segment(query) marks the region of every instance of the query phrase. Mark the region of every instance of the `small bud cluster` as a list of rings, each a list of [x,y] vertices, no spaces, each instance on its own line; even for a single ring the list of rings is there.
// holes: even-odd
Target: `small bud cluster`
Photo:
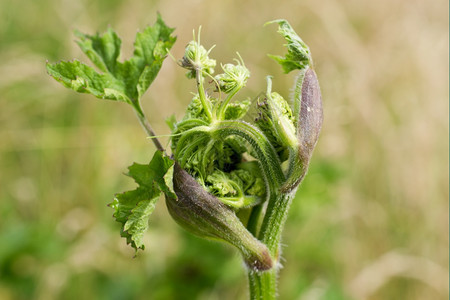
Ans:
[[[202,72],[210,75],[214,73],[214,69],[216,65],[216,61],[208,56],[211,51],[213,47],[208,50],[206,50],[199,42],[192,40],[186,47],[184,56],[180,62],[180,65],[184,68],[190,71],[186,74],[188,78],[195,78],[198,70]]]
[[[236,60],[237,64],[236,65],[227,63],[229,64],[222,65],[222,69],[225,72],[214,77],[218,84],[218,88],[223,92],[227,94],[233,92],[231,91],[236,91],[244,87],[250,75],[249,70],[245,66],[241,57],[241,61]]]

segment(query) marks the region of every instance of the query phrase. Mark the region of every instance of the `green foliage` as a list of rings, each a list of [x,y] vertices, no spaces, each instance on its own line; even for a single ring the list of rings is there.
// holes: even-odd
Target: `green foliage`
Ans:
[[[89,93],[98,98],[121,101],[131,104],[139,109],[139,101],[157,75],[168,52],[176,40],[171,34],[174,29],[167,27],[159,14],[155,25],[147,27],[144,31],[137,33],[134,45],[134,52],[131,58],[123,62],[118,61],[120,54],[121,40],[111,28],[102,35],[89,35],[76,31],[78,39],[77,43],[81,49],[102,73],[98,73],[91,67],[77,61],[54,63],[47,63],[47,70],[49,74],[65,86],[78,92]]]
[[[121,49],[121,40],[114,31],[110,28],[108,28],[107,32],[101,36],[97,33],[94,37],[80,32],[76,29],[75,34],[80,39],[76,41],[80,48],[99,69],[103,72],[116,73],[117,61],[119,57]]]
[[[137,250],[144,248],[143,236],[148,227],[148,220],[154,209],[156,202],[160,197],[162,192],[170,193],[170,189],[167,185],[167,180],[165,176],[173,165],[173,161],[169,158],[164,156],[160,151],[156,151],[151,161],[148,165],[139,164],[135,163],[129,167],[129,171],[127,175],[134,179],[139,186],[134,190],[118,194],[110,205],[115,211],[113,216],[116,218],[116,221],[122,224],[121,235],[127,239],[127,243]]]
[[[288,73],[296,69],[303,69],[312,63],[312,60],[309,48],[303,41],[295,32],[289,23],[285,20],[279,19],[281,20],[274,20],[265,24],[270,24],[275,23],[279,24],[279,28],[278,32],[286,39],[287,43],[288,52],[285,57],[278,56],[272,55],[268,55],[280,64],[285,72]]]
[[[76,31],[78,39],[77,43],[81,49],[102,73],[98,73],[92,68],[76,60],[71,62],[47,63],[47,70],[50,75],[65,86],[78,92],[89,93],[98,98],[121,101],[128,103],[133,107],[146,131],[152,136],[153,132],[145,118],[140,105],[140,99],[157,75],[168,52],[177,39],[171,35],[174,29],[167,27],[158,13],[156,23],[137,33],[132,57],[122,63],[118,61],[120,54],[121,40],[111,28],[102,35],[89,35]],[[134,178],[139,187],[135,190],[116,195],[111,207],[115,210],[114,216],[118,222],[122,223],[121,234],[134,249],[144,249],[143,236],[148,227],[148,218],[155,208],[155,204],[162,192],[174,197],[173,192],[169,189],[171,180],[164,177],[174,162],[157,151],[149,165],[133,164],[129,169],[128,175]]]
[[[122,80],[117,78],[110,73],[102,74],[97,73],[94,69],[76,60],[69,62],[62,62],[55,64],[47,64],[47,69],[48,73],[65,86],[78,92],[91,94],[98,98],[121,101],[132,104],[132,101],[127,92]]]

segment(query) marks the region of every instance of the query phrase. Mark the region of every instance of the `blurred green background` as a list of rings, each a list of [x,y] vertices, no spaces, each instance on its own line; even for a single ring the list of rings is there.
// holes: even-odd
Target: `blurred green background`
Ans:
[[[263,27],[264,22],[278,18],[286,18],[311,48],[323,95],[325,122],[309,172],[293,204],[284,234],[284,266],[280,273],[279,299],[448,299],[449,227],[449,170],[448,149],[449,72],[448,2],[443,0],[315,1],[204,1],[38,0],[1,0],[0,7],[0,299],[247,299],[246,277],[239,256],[230,247],[192,237],[177,226],[168,215],[163,201],[159,202],[145,239],[147,248],[135,258],[132,250],[119,235],[119,224],[113,221],[111,209],[107,207],[114,194],[134,187],[133,181],[122,174],[132,162],[148,163],[154,150],[130,109],[123,104],[103,101],[65,89],[45,73],[45,62],[76,58],[87,61],[74,42],[73,29],[91,33],[113,27],[123,39],[123,57],[130,56],[136,31],[154,22],[158,10],[169,26],[176,27],[177,42],[171,53],[181,59],[184,46],[192,37],[192,30],[202,25],[202,42],[207,47],[217,44],[211,55],[220,62],[229,62],[239,52],[252,73],[245,95],[255,95],[265,89],[265,75],[274,75],[274,89],[288,97],[294,75],[283,76],[280,68],[265,55],[285,52],[274,25]],[[158,77],[144,98],[144,107],[156,131],[161,135],[169,132],[164,120],[174,113],[180,118],[195,88],[174,61],[168,58]]]

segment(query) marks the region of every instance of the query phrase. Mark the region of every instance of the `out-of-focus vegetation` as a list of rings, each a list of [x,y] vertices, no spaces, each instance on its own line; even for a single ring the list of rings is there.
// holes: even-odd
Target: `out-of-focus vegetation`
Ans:
[[[272,27],[261,27],[268,20],[286,18],[311,48],[323,94],[325,122],[309,173],[299,191],[286,226],[283,256],[286,261],[280,280],[280,299],[448,299],[449,230],[448,89],[448,2],[419,0],[341,1],[132,1],[2,0],[0,6],[0,299],[246,299],[246,280],[239,257],[231,248],[198,239],[182,231],[169,217],[163,201],[159,202],[146,237],[147,248],[136,257],[118,233],[119,224],[113,221],[111,208],[106,207],[115,193],[132,188],[134,182],[122,174],[133,161],[148,162],[154,150],[129,108],[116,102],[102,103],[93,97],[66,90],[45,73],[45,61],[76,58],[87,61],[74,42],[73,28],[90,34],[113,26],[124,40],[123,57],[129,56],[136,29],[153,23],[158,10],[169,26],[175,27],[179,39],[171,53],[179,59],[195,28],[202,24],[202,41],[207,47],[218,44],[211,56],[226,63],[239,51],[252,73],[247,92],[250,97],[265,89],[264,75],[274,74],[274,89],[288,95],[294,77],[282,75],[281,70],[266,54],[281,54],[283,42]],[[155,82],[145,97],[144,107],[159,135],[169,133],[164,120],[172,114],[181,116],[193,89],[192,82],[185,79],[183,70],[168,58]]]

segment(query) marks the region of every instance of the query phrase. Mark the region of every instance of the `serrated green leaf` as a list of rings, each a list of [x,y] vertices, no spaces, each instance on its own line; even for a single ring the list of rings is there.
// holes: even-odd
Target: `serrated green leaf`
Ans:
[[[173,28],[169,28],[163,21],[160,15],[158,14],[157,20],[154,26],[148,27],[142,32],[137,33],[134,45],[135,50],[133,56],[129,61],[134,67],[127,75],[135,88],[133,96],[139,99],[148,88],[155,78],[161,67],[163,61],[176,40],[176,37],[171,36],[171,34],[174,30]]]
[[[79,39],[77,43],[81,49],[102,73],[97,72],[92,68],[77,61],[54,63],[56,64],[47,63],[47,69],[49,74],[65,86],[78,92],[89,93],[99,98],[126,102],[136,106],[143,95],[157,75],[168,52],[177,38],[171,35],[174,29],[167,27],[158,13],[157,21],[153,26],[149,26],[142,31],[137,33],[133,55],[130,59],[123,62],[118,61],[120,54],[121,40],[111,28],[102,35],[89,35],[76,31],[76,35]]]
[[[144,249],[143,237],[148,227],[148,221],[149,217],[154,210],[157,201],[162,193],[171,190],[166,184],[168,177],[166,174],[173,164],[173,160],[165,156],[159,151],[157,151],[149,164],[139,164],[135,163],[129,167],[129,171],[127,175],[133,178],[138,185],[137,189],[119,194],[117,194],[114,200],[110,205],[115,211],[113,215],[117,222],[122,223],[121,235],[127,239],[127,243],[137,250]]]
[[[286,20],[280,19],[266,23],[268,24],[277,23],[279,26],[278,32],[284,37],[287,42],[288,53],[283,57],[275,55],[268,55],[279,63],[282,67],[285,73],[288,73],[293,70],[298,69],[303,69],[312,63],[311,55],[309,48],[303,41],[296,33],[291,26]]]
[[[77,43],[81,49],[89,58],[101,71],[106,72],[108,71],[113,74],[115,73],[115,69],[119,55],[120,55],[121,41],[115,32],[109,27],[108,31],[101,36],[97,33],[95,36],[84,34],[78,31],[75,31],[75,34],[79,39]]]
[[[130,99],[125,92],[123,83],[109,73],[99,74],[93,68],[82,63],[76,60],[69,62],[63,62],[52,64],[47,62],[47,70],[50,75],[67,87],[81,93],[89,93],[100,99],[105,99],[121,101],[131,103]]]
[[[138,79],[137,89],[138,99],[140,99],[146,91],[156,76],[157,74],[157,70],[155,73],[155,68],[157,67],[157,63],[155,63],[151,65],[153,66],[146,66],[142,72]]]
[[[136,248],[145,249],[144,243],[143,239],[144,235],[148,228],[148,218],[154,210],[157,199],[158,200],[160,193],[158,193],[157,197],[150,199],[141,201],[137,203],[136,207],[131,210],[131,213],[123,227],[123,231],[130,235],[131,235],[131,239],[134,244]]]

